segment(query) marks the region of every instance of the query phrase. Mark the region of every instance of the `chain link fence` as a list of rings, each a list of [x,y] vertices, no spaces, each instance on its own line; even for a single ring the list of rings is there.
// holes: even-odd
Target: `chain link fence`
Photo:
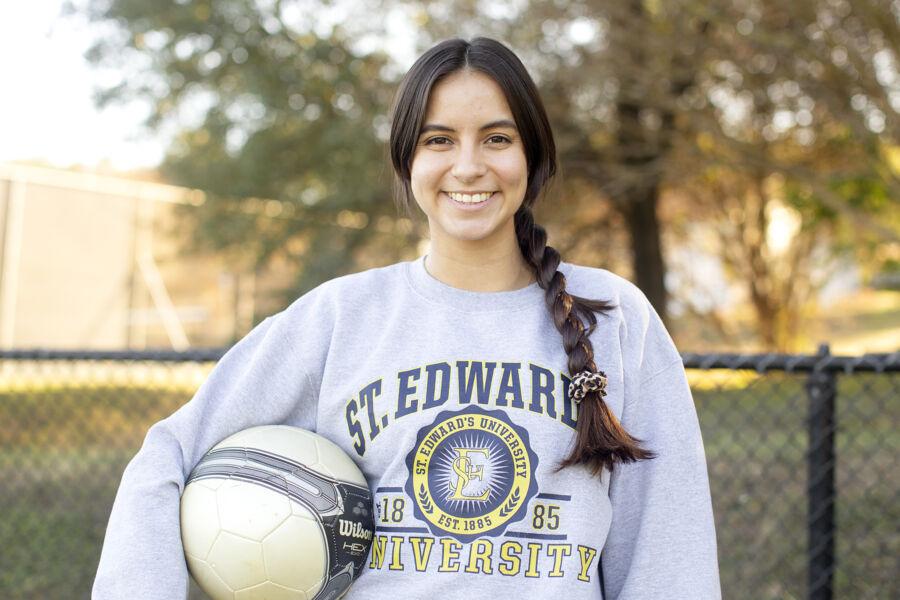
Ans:
[[[723,597],[730,599],[900,599],[900,505],[900,471],[896,462],[900,448],[900,354],[832,357],[824,347],[817,356],[763,355],[683,355],[701,423],[709,470],[717,528]],[[12,352],[0,352],[0,591],[3,598],[88,598],[111,506],[124,467],[140,446],[148,427],[189,400],[224,351],[182,353]],[[204,597],[194,587],[191,598]]]

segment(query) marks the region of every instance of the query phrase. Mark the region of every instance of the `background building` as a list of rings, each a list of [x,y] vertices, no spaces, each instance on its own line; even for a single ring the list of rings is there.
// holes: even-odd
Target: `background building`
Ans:
[[[0,162],[0,344],[4,348],[138,349],[225,345],[241,337],[253,326],[259,295],[280,284],[290,274],[268,275],[261,285],[253,268],[234,264],[217,255],[187,255],[180,250],[180,242],[168,233],[175,219],[174,208],[180,204],[196,205],[204,200],[202,192],[174,186],[88,173]]]

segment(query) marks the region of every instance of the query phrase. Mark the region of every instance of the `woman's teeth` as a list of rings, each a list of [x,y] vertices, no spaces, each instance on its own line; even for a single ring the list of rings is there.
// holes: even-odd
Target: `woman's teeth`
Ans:
[[[451,192],[447,194],[454,200],[464,203],[477,203],[485,201],[491,197],[493,193],[489,193],[473,194],[475,195],[456,193]]]

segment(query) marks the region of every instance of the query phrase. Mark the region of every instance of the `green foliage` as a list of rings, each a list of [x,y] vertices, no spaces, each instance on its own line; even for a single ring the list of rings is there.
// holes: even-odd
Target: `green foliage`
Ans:
[[[87,56],[97,65],[115,68],[126,74],[124,81],[99,92],[99,103],[137,99],[152,101],[153,110],[146,124],[153,128],[174,127],[177,131],[160,170],[167,181],[205,191],[205,203],[182,211],[183,219],[175,233],[186,242],[185,250],[233,250],[233,255],[260,267],[280,255],[297,266],[297,284],[285,292],[294,295],[340,273],[357,270],[360,255],[377,255],[375,262],[390,263],[414,251],[415,231],[394,227],[398,220],[391,197],[389,174],[385,167],[387,112],[394,86],[383,78],[388,59],[382,52],[359,55],[349,46],[351,35],[338,26],[325,35],[308,28],[319,7],[301,14],[299,5],[241,0],[149,3],[138,0],[89,0],[79,9],[98,25],[112,26],[113,34],[98,39]],[[347,227],[339,215],[363,213],[369,225],[381,218],[382,227]],[[403,245],[394,242],[396,235],[406,238]]]
[[[172,0],[150,3],[139,0],[70,0],[103,31],[88,56],[98,65],[117,69],[126,76],[97,93],[100,103],[138,98],[153,103],[148,125],[178,131],[161,170],[170,181],[204,190],[208,201],[186,213],[181,234],[195,248],[232,249],[261,267],[280,255],[299,267],[292,295],[335,275],[412,256],[423,229],[397,219],[390,200],[390,169],[386,156],[387,114],[398,68],[385,53],[358,50],[387,42],[382,16],[394,9],[409,15],[419,51],[446,37],[494,36],[513,48],[537,80],[554,129],[561,169],[547,206],[535,211],[568,261],[606,266],[633,277],[648,290],[662,290],[665,263],[655,258],[630,266],[645,241],[660,236],[655,221],[628,219],[636,202],[654,216],[659,195],[670,191],[694,218],[709,215],[712,229],[721,225],[696,192],[704,173],[717,166],[716,187],[730,188],[739,202],[749,202],[767,180],[779,182],[777,193],[803,216],[803,231],[817,238],[791,266],[793,279],[809,279],[810,257],[822,244],[834,256],[854,250],[859,263],[883,263],[876,246],[899,239],[900,223],[892,215],[900,184],[884,149],[895,149],[899,122],[879,68],[899,30],[887,4],[852,3],[830,6],[814,0],[798,0],[789,6],[725,4],[712,11],[707,4],[689,1],[613,3],[479,3],[472,0],[351,0],[341,3],[318,0]],[[337,27],[321,26],[340,5],[349,12]],[[784,308],[791,298],[768,298],[764,304]],[[742,190],[729,180],[752,182]],[[762,270],[778,271],[777,259]],[[748,245],[745,256],[760,254]]]

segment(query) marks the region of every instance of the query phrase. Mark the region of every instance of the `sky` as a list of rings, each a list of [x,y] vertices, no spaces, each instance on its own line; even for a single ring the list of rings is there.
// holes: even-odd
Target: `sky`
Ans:
[[[119,171],[154,167],[161,161],[165,148],[164,137],[144,130],[140,125],[149,109],[136,103],[127,106],[115,105],[98,111],[91,96],[104,74],[91,67],[82,56],[96,33],[78,19],[59,17],[64,0],[31,0],[23,2],[0,2],[0,77],[4,91],[0,96],[0,161],[37,160],[61,167],[105,165]],[[387,51],[401,62],[413,62],[412,36],[403,34],[403,16],[390,14]],[[342,13],[338,2],[332,15],[321,14],[318,25],[341,21]]]
[[[41,160],[60,167],[76,165],[97,166],[105,163],[116,169],[127,170],[154,166],[161,160],[164,148],[162,142],[142,130],[140,125],[145,113],[139,105],[106,108],[101,113],[93,104],[92,91],[100,75],[89,67],[82,55],[91,41],[89,31],[75,21],[59,18],[62,0],[37,0],[25,2],[0,2],[0,71],[4,92],[0,96],[0,161],[23,160]]]

